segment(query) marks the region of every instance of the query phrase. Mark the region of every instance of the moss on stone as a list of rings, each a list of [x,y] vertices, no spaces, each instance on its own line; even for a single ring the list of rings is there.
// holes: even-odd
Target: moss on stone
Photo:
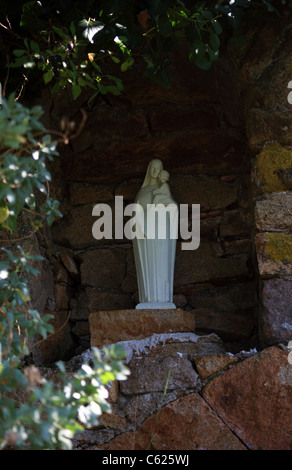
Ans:
[[[287,169],[292,167],[292,151],[288,150],[283,147],[277,142],[272,142],[266,146],[258,156],[256,164],[257,170],[257,175],[259,179],[258,183],[262,186],[263,193],[266,193],[282,191],[286,189],[282,182],[280,180],[277,174],[275,174],[275,171],[281,169]]]
[[[282,262],[286,260],[292,261],[292,235],[287,234],[283,233],[274,233],[268,232],[270,233],[266,233],[266,241],[267,239],[265,250],[266,254],[274,261]]]

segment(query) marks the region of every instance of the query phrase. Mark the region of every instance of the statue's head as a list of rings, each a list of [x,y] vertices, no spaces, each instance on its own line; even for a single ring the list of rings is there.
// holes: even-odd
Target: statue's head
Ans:
[[[145,178],[142,187],[147,185],[149,184],[151,179],[158,179],[160,173],[163,169],[163,165],[161,160],[157,159],[152,159],[148,165],[148,166]]]
[[[149,167],[150,177],[154,178],[158,178],[158,177],[161,172],[163,168],[163,166],[161,160],[157,159],[154,159],[150,162]]]
[[[159,178],[162,183],[166,182],[168,181],[170,176],[169,172],[165,170],[161,170],[160,175],[159,173]]]

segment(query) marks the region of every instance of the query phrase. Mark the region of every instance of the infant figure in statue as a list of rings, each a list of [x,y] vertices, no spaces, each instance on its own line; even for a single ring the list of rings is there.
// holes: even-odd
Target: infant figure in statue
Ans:
[[[168,183],[169,179],[169,172],[165,170],[161,170],[159,177],[160,187],[154,190],[153,191],[153,204],[162,204],[167,205],[175,202],[172,198],[170,190]]]

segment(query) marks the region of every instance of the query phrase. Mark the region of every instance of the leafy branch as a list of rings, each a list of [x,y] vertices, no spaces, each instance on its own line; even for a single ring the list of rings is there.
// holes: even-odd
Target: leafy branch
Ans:
[[[104,351],[102,358],[99,350],[94,350],[93,365],[83,364],[78,372],[68,375],[65,366],[62,362],[57,363],[58,384],[51,381],[47,381],[33,365],[25,367],[25,359],[35,345],[29,346],[29,341],[40,335],[43,340],[56,333],[50,322],[53,316],[49,314],[40,315],[38,311],[28,307],[30,300],[29,279],[39,274],[37,264],[42,262],[43,257],[26,252],[22,245],[10,249],[3,247],[0,256],[0,344],[1,348],[0,367],[0,450],[9,447],[36,449],[72,449],[72,437],[78,431],[97,424],[99,416],[104,412],[110,412],[111,408],[107,401],[108,395],[106,385],[115,380],[125,380],[129,372],[123,365],[124,350],[114,346]],[[43,226],[44,220],[50,226],[56,217],[62,216],[58,208],[60,202],[50,199],[47,189],[50,175],[45,164],[58,155],[56,148],[57,142],[52,141],[51,134],[55,134],[59,141],[66,143],[80,133],[86,122],[86,112],[77,131],[69,121],[61,123],[61,131],[49,132],[41,123],[42,108],[38,107],[28,108],[15,101],[15,96],[11,95],[3,104],[0,113],[0,149],[2,153],[0,160],[0,227],[3,231],[16,232],[18,219],[21,213],[28,214],[32,217],[30,221],[34,232]],[[16,392],[20,387],[26,391],[27,397],[24,403],[18,403]],[[38,201],[40,193],[42,201]]]
[[[168,84],[167,67],[180,41],[184,40],[189,46],[189,59],[202,69],[209,69],[219,56],[225,39],[240,29],[241,22],[249,15],[256,15],[264,21],[279,14],[270,0],[222,0],[214,3],[201,1],[187,2],[179,0],[124,0],[120,2],[113,0],[105,0],[86,2],[76,0],[72,5],[60,0],[55,2],[39,2],[35,0],[24,3],[21,10],[18,9],[19,27],[12,26],[8,15],[0,23],[0,29],[13,40],[8,56],[15,58],[9,65],[9,70],[24,74],[26,84],[29,71],[33,72],[33,77],[41,77],[43,85],[48,86],[51,93],[60,92],[66,88],[71,88],[73,98],[77,99],[83,90],[89,90],[91,102],[99,94],[104,95],[108,93],[119,95],[124,87],[121,74],[135,67],[155,79],[160,79],[164,84]],[[113,64],[116,71],[108,73]],[[10,0],[3,0],[4,6]]]

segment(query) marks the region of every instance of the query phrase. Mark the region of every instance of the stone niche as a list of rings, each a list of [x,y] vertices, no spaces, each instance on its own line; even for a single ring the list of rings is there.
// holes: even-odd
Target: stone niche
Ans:
[[[57,316],[66,320],[71,343],[70,350],[78,354],[90,346],[89,316],[92,312],[134,309],[138,301],[135,269],[131,244],[127,239],[95,240],[92,235],[92,226],[96,218],[92,216],[92,209],[98,203],[108,203],[114,211],[116,196],[123,196],[124,205],[132,202],[143,180],[147,165],[152,158],[160,158],[171,176],[170,187],[177,203],[200,204],[201,243],[197,250],[184,252],[178,239],[174,287],[174,301],[178,308],[194,313],[196,321],[196,334],[217,334],[232,352],[287,340],[291,324],[284,306],[290,304],[288,287],[291,280],[291,201],[288,183],[281,183],[292,162],[289,146],[291,139],[290,106],[287,100],[287,85],[291,78],[291,30],[275,24],[248,33],[246,45],[239,51],[228,48],[226,54],[208,71],[202,71],[188,62],[184,47],[177,56],[170,69],[171,87],[166,89],[143,77],[138,68],[123,75],[125,92],[119,96],[98,97],[91,107],[87,106],[87,96],[81,96],[73,103],[70,95],[63,95],[53,100],[49,124],[58,127],[61,117],[65,114],[78,125],[82,117],[80,107],[86,110],[87,120],[82,133],[70,145],[59,147],[60,155],[54,163],[51,194],[60,200],[63,217],[54,223],[50,235],[50,260],[54,275],[54,310]],[[282,304],[282,313],[276,313],[276,304]]]
[[[70,311],[70,321],[72,337],[78,354],[90,345],[89,316],[91,312],[134,308],[137,303],[137,287],[132,245],[127,239],[95,240],[92,235],[92,225],[97,218],[92,216],[92,209],[98,203],[109,203],[115,215],[115,196],[123,196],[124,205],[133,202],[143,179],[149,161],[155,157],[160,158],[171,176],[170,185],[175,200],[182,204],[200,204],[201,218],[200,222],[201,242],[197,250],[184,252],[178,239],[174,287],[174,301],[178,308],[192,312],[196,319],[196,333],[203,334],[216,333],[234,349],[249,348],[254,344],[257,332],[256,314],[257,297],[252,256],[252,222],[250,184],[250,154],[240,110],[238,85],[234,77],[235,72],[230,60],[224,59],[208,72],[201,71],[187,61],[187,56],[182,51],[170,73],[172,84],[169,89],[165,89],[139,76],[139,70],[131,71],[124,77],[125,91],[120,97],[108,96],[106,102],[99,98],[91,109],[87,109],[85,97],[70,105],[71,113],[70,118],[78,123],[81,105],[86,108],[87,120],[82,134],[68,146],[60,148],[60,156],[54,170],[54,187],[64,215],[52,228],[52,242],[55,263],[70,277],[70,283],[64,279],[57,286],[61,304],[57,309]],[[68,104],[65,100],[55,102],[53,109],[54,122],[58,122]]]

